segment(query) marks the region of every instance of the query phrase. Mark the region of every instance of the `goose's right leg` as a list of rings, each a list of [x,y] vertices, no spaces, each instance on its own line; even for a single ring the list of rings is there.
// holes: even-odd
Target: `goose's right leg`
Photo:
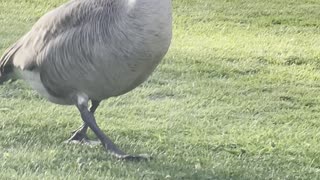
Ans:
[[[83,143],[87,143],[90,144],[91,141],[89,139],[87,135],[87,131],[89,127],[87,123],[83,122],[83,125],[81,126],[77,129],[72,132],[72,136],[66,141],[68,142]],[[100,101],[98,101],[92,100],[92,104],[90,108],[90,113],[94,114],[96,110],[100,103]],[[95,142],[92,144],[96,144],[96,142]]]

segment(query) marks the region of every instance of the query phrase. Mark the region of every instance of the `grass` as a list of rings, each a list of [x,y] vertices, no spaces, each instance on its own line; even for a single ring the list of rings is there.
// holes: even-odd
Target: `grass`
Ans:
[[[320,6],[317,0],[268,0],[174,0],[174,38],[170,51],[153,76],[144,84],[128,94],[105,101],[97,111],[96,116],[101,127],[120,147],[131,153],[150,153],[155,159],[149,162],[122,162],[110,157],[100,146],[92,148],[84,146],[68,145],[62,143],[81,122],[79,115],[75,107],[65,107],[52,104],[43,99],[21,81],[0,86],[0,159],[1,179],[254,179],[320,179],[320,50]],[[0,4],[0,46],[1,52],[26,32],[42,14],[64,2],[66,0],[26,0],[22,1],[2,0]]]

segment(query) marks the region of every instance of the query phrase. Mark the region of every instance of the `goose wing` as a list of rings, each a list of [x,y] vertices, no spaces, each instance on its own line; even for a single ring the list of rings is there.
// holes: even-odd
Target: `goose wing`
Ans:
[[[90,18],[101,11],[102,7],[108,6],[107,3],[112,1],[99,1],[73,0],[49,12],[39,19],[28,33],[6,50],[0,60],[0,76],[13,67],[19,68],[22,70],[31,70],[40,66],[44,61],[49,60],[50,48],[54,49],[57,44],[61,45],[66,42],[66,46],[71,45],[74,39],[78,38],[75,33],[82,33],[78,31],[87,32],[91,30],[85,29],[91,21]],[[89,36],[85,32],[82,36]],[[90,40],[90,36],[85,38]],[[59,53],[63,56],[63,53]]]

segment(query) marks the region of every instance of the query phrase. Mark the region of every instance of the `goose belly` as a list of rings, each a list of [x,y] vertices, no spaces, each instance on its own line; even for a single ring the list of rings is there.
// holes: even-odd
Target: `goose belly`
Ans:
[[[86,82],[81,83],[81,88],[78,83],[78,89],[84,90],[83,92],[87,94],[91,99],[100,100],[106,99],[110,97],[118,96],[124,94],[133,89],[145,81],[150,75],[156,67],[157,63],[147,63],[142,65],[131,67],[127,64],[122,64],[118,64],[108,68],[102,68],[94,71],[90,73],[91,75],[90,79],[84,78]]]

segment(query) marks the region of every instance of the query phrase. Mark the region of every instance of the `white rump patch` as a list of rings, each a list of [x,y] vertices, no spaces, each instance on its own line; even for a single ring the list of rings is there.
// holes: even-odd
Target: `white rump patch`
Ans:
[[[70,100],[66,99],[59,99],[49,94],[49,93],[42,83],[41,79],[40,78],[40,73],[35,71],[25,71],[18,69],[20,68],[15,68],[14,71],[15,74],[19,77],[23,79],[29,83],[31,87],[35,90],[41,95],[50,101],[57,104],[68,105],[68,104],[71,105],[72,103]]]

